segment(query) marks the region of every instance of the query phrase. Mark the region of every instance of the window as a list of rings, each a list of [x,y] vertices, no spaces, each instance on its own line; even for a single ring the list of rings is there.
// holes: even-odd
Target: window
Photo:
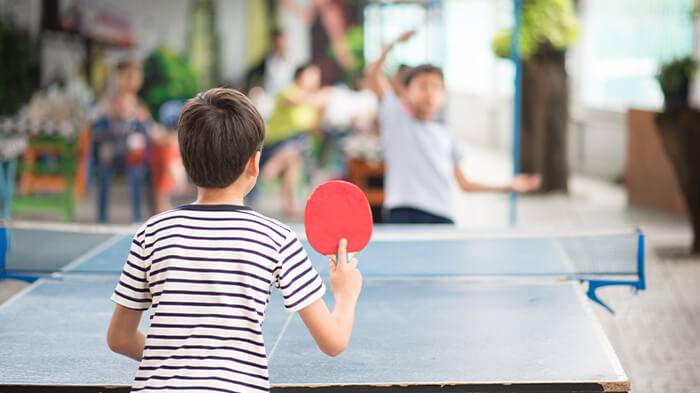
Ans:
[[[583,102],[587,106],[606,109],[623,110],[630,106],[653,107],[660,107],[663,101],[663,97],[655,77],[660,64],[676,56],[691,54],[693,50],[693,23],[692,18],[693,0],[588,0],[583,3],[584,16],[582,21],[583,29],[579,80]]]
[[[514,65],[509,59],[497,59],[491,48],[491,42],[498,29],[511,26],[513,22],[513,7],[512,0],[446,0],[445,5],[444,19],[445,37],[445,68],[446,80],[451,90],[485,96],[512,96],[514,88]]]
[[[419,4],[403,3],[397,4],[371,4],[366,6],[364,12],[365,23],[364,32],[364,53],[366,61],[370,62],[375,60],[380,56],[383,46],[396,38],[402,33],[411,29],[417,29],[416,34],[411,40],[397,46],[389,55],[386,62],[387,68],[392,71],[397,68],[399,64],[416,65],[429,62],[442,65],[442,54],[440,48],[442,44],[442,35],[435,35],[435,29],[441,27],[440,21],[432,17],[433,13],[429,12],[429,8]]]

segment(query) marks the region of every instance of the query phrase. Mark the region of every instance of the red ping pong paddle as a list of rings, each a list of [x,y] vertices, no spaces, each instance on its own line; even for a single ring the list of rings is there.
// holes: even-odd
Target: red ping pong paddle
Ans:
[[[329,181],[318,186],[310,195],[307,201],[304,214],[305,230],[308,241],[315,250],[324,255],[330,256],[334,260],[337,253],[339,243],[342,238],[347,239],[347,251],[350,256],[364,248],[370,240],[373,228],[372,215],[369,204],[363,192],[356,185],[343,181]]]

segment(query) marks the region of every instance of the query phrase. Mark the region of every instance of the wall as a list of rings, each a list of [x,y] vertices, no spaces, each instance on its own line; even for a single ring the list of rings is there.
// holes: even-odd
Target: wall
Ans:
[[[480,95],[448,90],[447,104],[445,112],[446,121],[462,140],[498,150],[509,151],[511,144],[512,122],[512,98],[485,97]]]
[[[568,130],[568,148],[570,169],[574,172],[602,178],[612,181],[618,181],[623,178],[625,169],[626,136],[625,113],[588,108],[572,105],[571,110],[571,119]],[[448,95],[448,104],[446,112],[446,119],[448,123],[461,140],[510,154],[512,134],[512,100],[505,98],[487,98],[476,95],[451,91]]]
[[[40,23],[40,16],[41,0],[25,0],[21,1],[13,0],[0,0],[0,15],[8,15],[20,26],[31,29],[29,30],[34,36],[38,35]]]
[[[590,175],[617,182],[623,180],[625,174],[626,150],[627,143],[626,116],[625,112],[604,110],[589,108],[581,108],[579,113],[573,112],[569,127],[569,160],[571,167],[574,172]]]
[[[283,8],[280,13],[280,18],[279,22],[281,30],[286,31],[288,43],[290,60],[295,64],[300,65],[310,60],[311,56],[311,38],[309,26],[297,17]],[[290,0],[303,7],[310,7],[311,0]]]
[[[121,13],[130,20],[136,44],[132,49],[107,49],[105,54],[109,61],[115,62],[124,57],[142,59],[154,48],[163,42],[179,52],[186,50],[186,38],[188,33],[190,0],[91,0],[91,2],[104,5]],[[221,77],[226,82],[235,82],[242,78],[245,72],[246,41],[245,37],[246,9],[247,0],[219,0],[215,5],[219,19],[217,25],[221,40]],[[44,46],[43,59],[42,82],[46,82],[56,75],[72,76],[81,64],[84,54],[84,49],[80,41],[50,33]],[[33,32],[38,33],[40,24],[41,8],[40,0],[26,0],[22,1],[0,0],[0,12],[9,13],[17,23],[29,27]],[[59,6],[66,7],[78,0],[63,0]]]
[[[219,18],[217,21],[221,46],[221,76],[222,80],[228,83],[236,82],[243,78],[246,72],[246,61],[245,54],[247,53],[246,40],[246,24],[247,0],[219,0],[216,5]]]

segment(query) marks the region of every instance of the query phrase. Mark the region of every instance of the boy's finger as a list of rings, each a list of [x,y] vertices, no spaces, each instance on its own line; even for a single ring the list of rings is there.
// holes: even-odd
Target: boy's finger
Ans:
[[[347,241],[346,239],[341,239],[338,246],[337,261],[338,265],[345,265],[347,261],[346,257]]]
[[[354,258],[352,258],[349,264],[349,265],[351,268],[355,268],[357,267],[359,262],[358,259]]]
[[[336,269],[336,263],[331,259],[329,259],[329,270],[331,273],[335,273]]]

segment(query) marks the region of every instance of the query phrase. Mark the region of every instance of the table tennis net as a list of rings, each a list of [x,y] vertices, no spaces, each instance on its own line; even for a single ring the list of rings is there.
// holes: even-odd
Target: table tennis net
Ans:
[[[368,278],[413,277],[530,276],[559,276],[568,278],[582,276],[639,276],[641,267],[638,261],[639,234],[635,232],[610,234],[576,235],[513,235],[509,234],[479,235],[454,231],[443,231],[439,233],[423,233],[406,231],[386,232],[375,231],[375,235],[369,245],[357,255],[363,275]],[[124,233],[85,233],[18,228],[12,230],[12,245],[7,254],[6,271],[76,274],[117,274],[121,272],[131,243],[131,236]],[[328,275],[328,258],[313,251],[302,237],[302,242],[314,265],[322,276]]]
[[[639,274],[638,253],[639,234],[635,233],[626,234],[539,236],[457,237],[401,240],[400,234],[395,240],[373,241],[357,256],[360,262],[360,269],[365,277],[392,277],[415,276],[438,277],[501,276],[556,276],[568,278],[596,276],[635,276]],[[315,267],[323,274],[327,274],[328,266],[326,258],[310,250]]]

